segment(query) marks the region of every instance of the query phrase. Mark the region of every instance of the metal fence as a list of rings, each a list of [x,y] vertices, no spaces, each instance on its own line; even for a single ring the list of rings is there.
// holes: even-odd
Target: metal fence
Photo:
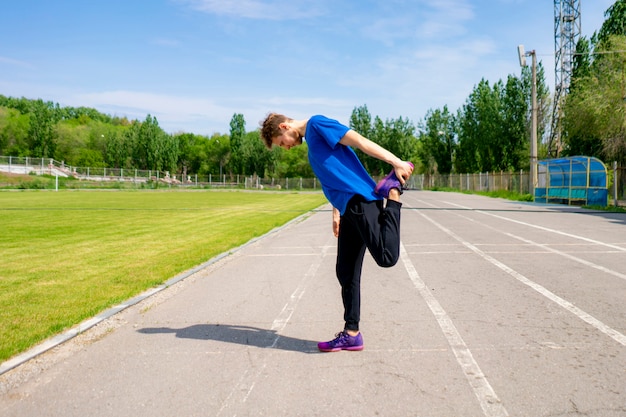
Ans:
[[[463,191],[483,191],[487,192],[492,191],[506,190],[522,194],[526,194],[530,193],[529,180],[529,173],[521,171],[517,173],[511,172],[500,172],[469,174],[437,174],[431,175],[427,174],[415,175],[410,178],[416,184],[410,184],[416,189],[448,188]]]
[[[124,183],[136,186],[144,186],[149,183],[159,184],[177,187],[187,187],[191,186],[217,188],[270,189],[283,190],[315,190],[320,189],[319,181],[315,178],[262,178],[255,176],[231,175],[224,174],[220,175],[210,174],[205,175],[191,174],[172,174],[167,171],[128,169],[96,167],[77,167],[68,165],[50,158],[15,157],[11,156],[0,156],[0,171],[17,174],[49,175],[57,177],[64,177],[87,181],[91,183],[109,183],[113,182]]]
[[[198,187],[286,190],[320,190],[321,186],[317,178],[263,178],[255,176],[225,175],[208,175],[200,176],[196,174],[182,175],[171,174],[165,171],[70,166],[50,158],[41,158],[0,156],[0,171],[19,174],[44,174],[61,177],[70,177],[91,182],[119,182],[141,187],[149,183],[160,184],[176,187],[185,187],[194,186]],[[523,194],[530,194],[529,173],[524,171],[517,172],[492,172],[472,174],[416,174],[410,178],[407,185],[409,189],[420,190],[438,188],[446,188],[464,191],[493,191],[506,190]],[[618,199],[623,199],[626,186],[626,168],[613,168]]]

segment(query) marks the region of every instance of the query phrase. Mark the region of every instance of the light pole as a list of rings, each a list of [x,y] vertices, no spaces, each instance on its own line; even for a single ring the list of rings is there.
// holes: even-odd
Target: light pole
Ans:
[[[530,153],[530,174],[529,183],[531,195],[532,195],[534,199],[535,189],[537,185],[537,91],[536,68],[536,54],[534,50],[525,53],[523,45],[518,45],[518,52],[520,64],[521,68],[526,66],[526,56],[532,56],[532,81],[531,94],[532,98],[531,111],[531,130]]]

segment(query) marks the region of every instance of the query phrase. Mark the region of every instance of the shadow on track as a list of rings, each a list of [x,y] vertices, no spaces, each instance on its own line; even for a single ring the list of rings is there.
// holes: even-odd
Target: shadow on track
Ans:
[[[268,348],[298,352],[310,354],[319,352],[317,348],[317,342],[289,337],[277,334],[276,331],[247,326],[220,324],[198,324],[178,329],[165,327],[151,328],[145,328],[137,330],[139,333],[151,335],[156,334],[175,334],[176,338],[203,340],[212,340],[222,342],[253,346],[261,348]]]

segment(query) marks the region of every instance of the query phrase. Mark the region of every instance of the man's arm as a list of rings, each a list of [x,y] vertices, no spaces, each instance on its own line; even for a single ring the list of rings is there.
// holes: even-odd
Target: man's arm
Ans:
[[[394,154],[368,139],[364,137],[354,130],[350,129],[342,138],[339,142],[344,145],[359,149],[370,156],[388,163],[393,166],[397,177],[402,182],[403,186],[405,181],[412,174],[413,168],[410,164],[398,158]]]

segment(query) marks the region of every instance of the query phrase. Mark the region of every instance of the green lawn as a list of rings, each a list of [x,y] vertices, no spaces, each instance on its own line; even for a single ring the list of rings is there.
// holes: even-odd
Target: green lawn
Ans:
[[[234,247],[238,246],[326,202],[321,193],[294,193],[190,191],[159,192],[143,191],[82,191],[36,192],[0,192],[0,362],[31,347],[37,343],[147,289],[163,283],[174,276]]]

